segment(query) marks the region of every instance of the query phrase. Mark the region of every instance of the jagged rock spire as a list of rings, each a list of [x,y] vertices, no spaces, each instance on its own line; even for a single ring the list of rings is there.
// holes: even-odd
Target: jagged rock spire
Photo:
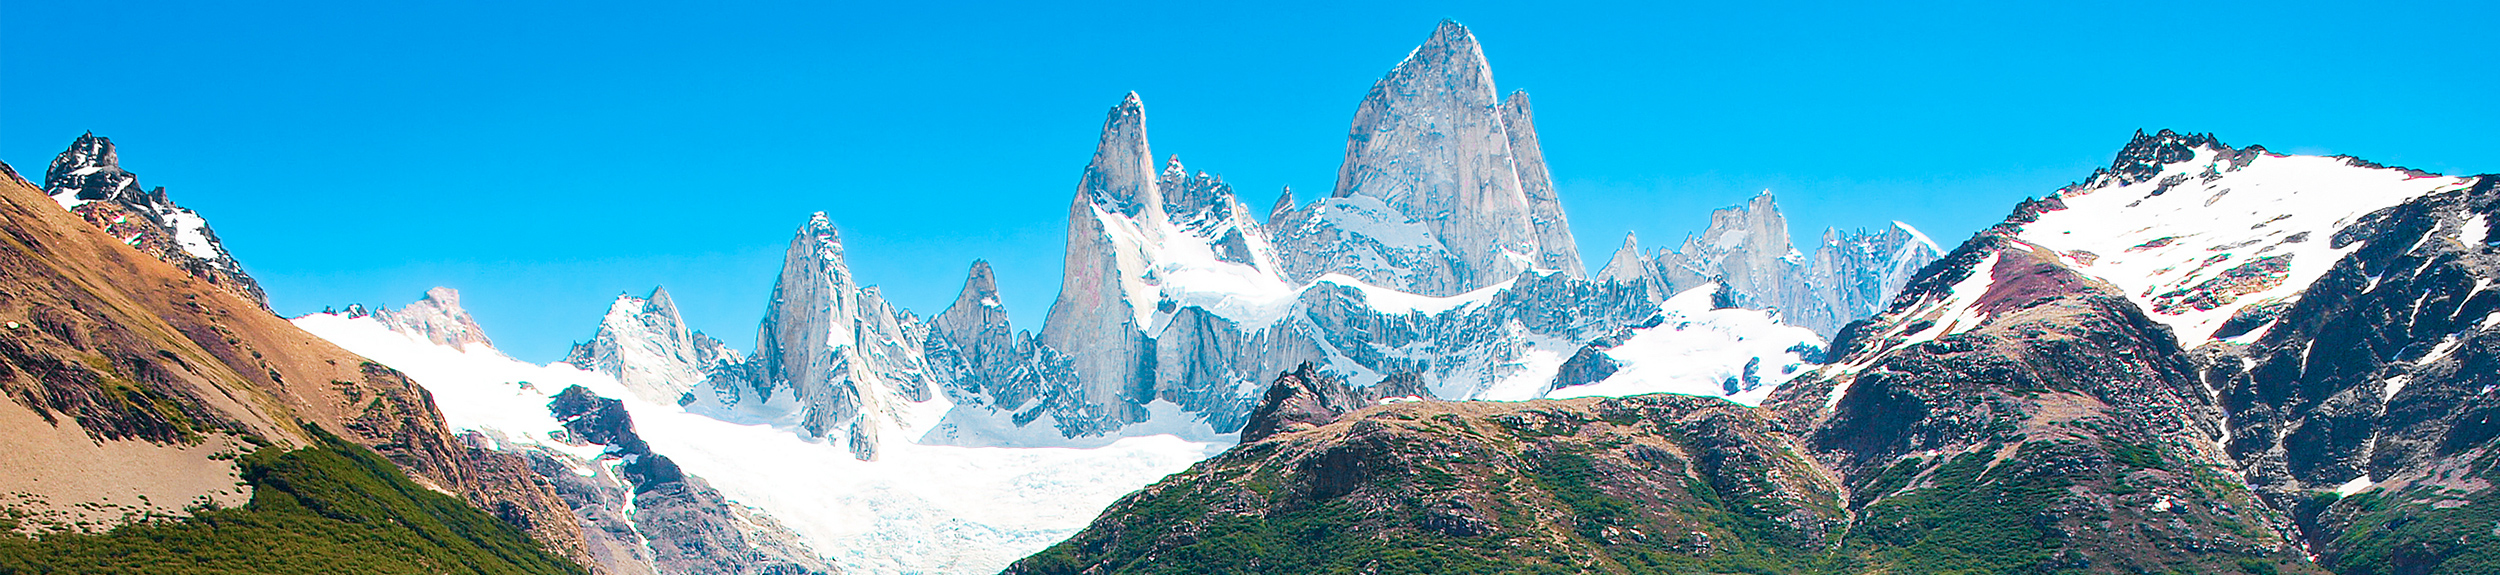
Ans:
[[[1401,277],[1453,278],[1450,285],[1391,285],[1429,295],[1449,295],[1511,279],[1545,259],[1528,198],[1523,191],[1520,170],[1489,67],[1472,33],[1454,21],[1444,21],[1428,40],[1373,86],[1356,113],[1333,197],[1369,196],[1377,199],[1428,229],[1454,262],[1428,258],[1412,265],[1453,269],[1393,274]]]
[[[1096,152],[1083,173],[1070,214],[1061,290],[1045,321],[1042,343],[1073,358],[1080,381],[1074,395],[1084,404],[1103,406],[1106,411],[1094,415],[1117,424],[1143,416],[1142,408],[1131,409],[1134,391],[1150,385],[1152,373],[1140,368],[1153,354],[1145,333],[1152,307],[1162,297],[1158,288],[1145,280],[1167,222],[1140,99],[1133,91],[1109,112]]]
[[[1660,278],[1642,253],[1634,233],[1628,231],[1622,244],[1595,278],[1600,281],[1646,286],[1651,299],[1660,300],[1668,295],[1666,282]]]
[[[1120,104],[1111,109],[1105,120],[1095,153],[1080,182],[1081,195],[1116,212],[1133,217],[1152,213],[1149,219],[1159,220],[1163,201],[1157,183],[1159,174],[1147,141],[1142,101],[1135,92],[1129,92]]]
[[[1515,91],[1505,101],[1502,116],[1511,145],[1523,194],[1526,198],[1539,249],[1537,267],[1559,271],[1572,276],[1585,276],[1585,269],[1565,213],[1554,188],[1535,129],[1527,91]]]

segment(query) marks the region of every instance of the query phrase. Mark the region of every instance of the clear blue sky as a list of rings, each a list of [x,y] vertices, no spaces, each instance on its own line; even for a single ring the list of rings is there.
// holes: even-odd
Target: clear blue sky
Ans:
[[[0,157],[38,179],[48,160],[83,130],[114,138],[128,167],[205,216],[287,315],[353,302],[401,305],[432,285],[456,286],[502,348],[526,360],[551,361],[591,332],[613,295],[668,285],[694,326],[747,348],[788,238],[812,211],[828,211],[842,228],[856,274],[908,309],[933,314],[951,300],[971,259],[991,259],[1019,326],[1035,330],[1056,289],[1067,208],[1105,110],[1131,89],[1145,97],[1155,151],[1221,174],[1261,210],[1288,184],[1306,201],[1328,192],[1355,106],[1371,83],[1446,17],[1468,24],[1485,44],[1500,87],[1532,92],[1545,148],[1585,257],[1600,265],[1628,229],[1661,247],[1705,225],[1707,211],[1773,189],[1804,240],[1823,228],[1909,221],[1949,244],[2002,217],[2019,198],[2044,194],[2105,164],[2136,128],[2204,131],[2281,151],[2341,153],[2443,173],[2500,172],[2500,56],[2475,24],[2500,21],[2495,3],[2173,3],[2046,8],[1985,3],[1874,7],[1859,4],[1498,2],[1370,5],[1166,2],[1058,7],[911,4],[355,3],[6,2],[0,5]]]

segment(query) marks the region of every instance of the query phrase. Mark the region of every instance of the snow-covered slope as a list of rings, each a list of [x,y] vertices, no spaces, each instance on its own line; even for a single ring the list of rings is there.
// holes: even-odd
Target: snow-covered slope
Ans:
[[[877,461],[866,461],[775,426],[738,424],[686,411],[673,403],[647,401],[608,376],[564,364],[536,365],[512,359],[482,344],[456,349],[392,330],[372,319],[315,313],[294,323],[361,355],[403,371],[433,394],[449,425],[493,438],[498,449],[537,448],[566,453],[581,461],[598,461],[606,448],[568,443],[559,436],[563,424],[548,412],[549,399],[567,387],[579,385],[599,395],[621,400],[650,449],[674,460],[685,472],[703,478],[733,503],[758,509],[792,530],[846,573],[990,573],[1077,530],[1115,498],[1223,449],[1230,443],[1192,442],[1169,436],[1123,438],[1094,449],[1021,449],[936,446],[886,442]]]
[[[2435,192],[2463,189],[2472,180],[2381,166],[2350,158],[2274,154],[2256,146],[2234,149],[2208,135],[2182,135],[2165,130],[2155,134],[2137,134],[2112,166],[2043,200],[2035,221],[2020,224],[2019,238],[2058,251],[2081,270],[2119,286],[2156,320],[2170,326],[2184,347],[2194,347],[2216,336],[2262,336],[2270,321],[2357,244],[2338,232],[2368,213]],[[2234,333],[2216,333],[2236,316],[2243,317]]]
[[[1667,299],[1656,324],[1628,329],[1625,333],[1590,344],[1572,358],[1543,397],[1558,398],[1673,393],[1723,397],[1748,405],[1757,405],[1782,384],[1816,366],[1824,354],[1824,341],[1808,329],[1780,324],[1761,311],[1713,306],[1719,287],[1704,284]]]

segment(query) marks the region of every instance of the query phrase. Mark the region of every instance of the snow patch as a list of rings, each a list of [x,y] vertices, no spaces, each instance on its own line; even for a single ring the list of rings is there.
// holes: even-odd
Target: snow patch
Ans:
[[[1372,285],[1350,276],[1333,273],[1317,279],[1314,283],[1329,283],[1354,288],[1362,293],[1368,306],[1381,314],[1399,314],[1418,313],[1426,315],[1435,315],[1448,311],[1472,307],[1491,301],[1514,285],[1516,278],[1457,295],[1444,297],[1424,296]]]
[[[2364,474],[2340,485],[2334,490],[2339,496],[2348,497],[2371,488],[2375,484],[2368,475]]]

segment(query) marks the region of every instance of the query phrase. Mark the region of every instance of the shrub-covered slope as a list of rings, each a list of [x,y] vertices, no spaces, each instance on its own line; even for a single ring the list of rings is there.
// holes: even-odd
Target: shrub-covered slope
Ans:
[[[371,573],[409,573],[498,575],[586,573],[579,565],[545,550],[525,533],[463,501],[420,486],[375,452],[310,426],[314,444],[302,448],[262,447],[239,457],[243,479],[254,488],[251,503],[239,508],[201,510],[192,517],[130,524],[103,534],[62,533],[33,538],[0,536],[0,573],[44,573],[337,575]]]

